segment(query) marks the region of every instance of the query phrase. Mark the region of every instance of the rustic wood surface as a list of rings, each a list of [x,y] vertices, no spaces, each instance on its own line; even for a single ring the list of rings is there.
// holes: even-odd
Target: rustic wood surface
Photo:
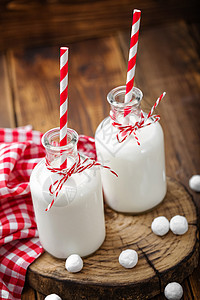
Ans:
[[[156,27],[147,28],[141,31],[139,44],[136,77],[136,84],[144,93],[143,108],[149,109],[161,92],[166,91],[165,103],[160,104],[158,111],[161,115],[161,122],[165,135],[167,174],[182,183],[188,189],[200,212],[200,195],[190,190],[188,184],[189,178],[194,174],[199,173],[200,157],[199,153],[200,141],[200,103],[199,99],[200,91],[200,63],[198,54],[200,49],[198,39],[199,35],[196,24],[188,25],[183,21]],[[37,129],[43,132],[59,124],[59,74],[58,47],[53,47],[24,50],[9,50],[2,54],[0,60],[0,87],[1,91],[0,127],[10,127],[31,124]],[[70,86],[69,95],[69,125],[80,133],[93,135],[98,124],[109,113],[109,107],[106,103],[106,94],[114,87],[125,83],[128,42],[129,35],[126,31],[103,38],[74,43],[70,45],[70,64],[69,69],[70,75],[69,82]],[[200,265],[183,283],[184,293],[184,299],[200,299]],[[43,295],[26,286],[21,299],[44,299]],[[154,299],[165,299],[162,294]]]
[[[62,299],[70,299],[79,300],[80,296],[88,300],[99,299],[105,300],[110,299],[148,299],[160,293],[169,281],[177,281],[181,283],[187,276],[191,274],[198,263],[199,250],[198,239],[197,214],[196,208],[190,196],[182,186],[174,180],[168,178],[168,191],[163,203],[153,210],[145,214],[134,216],[122,214],[115,212],[106,206],[105,214],[106,222],[106,238],[103,244],[97,252],[88,258],[84,258],[84,268],[79,274],[71,274],[65,270],[65,261],[57,259],[46,253],[40,256],[29,268],[27,278],[30,286],[44,294],[58,291]],[[169,220],[175,215],[182,215],[186,216],[189,224],[189,230],[184,236],[178,236],[170,232],[165,237],[159,237],[152,233],[151,227],[152,220],[157,216],[165,215]],[[139,258],[137,266],[133,269],[125,269],[119,264],[118,259],[120,252],[128,248],[133,249],[137,251]]]
[[[138,8],[142,10],[142,27],[159,24],[165,22],[170,22],[179,20],[183,18],[189,21],[199,20],[199,13],[197,8],[198,0],[183,1],[175,0],[162,1],[148,0],[141,1],[137,0],[80,0],[76,1],[70,0],[0,0],[0,30],[1,34],[0,41],[0,49],[7,49],[10,47],[28,46],[49,45],[60,45],[60,42],[67,43],[88,38],[105,36],[123,28],[130,29],[131,17],[133,8]]]

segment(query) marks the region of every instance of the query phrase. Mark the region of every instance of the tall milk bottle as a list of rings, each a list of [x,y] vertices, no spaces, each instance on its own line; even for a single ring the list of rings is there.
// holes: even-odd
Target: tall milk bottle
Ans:
[[[101,173],[104,195],[107,204],[113,209],[119,212],[128,213],[140,213],[151,209],[159,204],[165,196],[166,192],[165,158],[164,149],[164,141],[163,130],[158,122],[154,122],[153,118],[148,119],[148,123],[153,123],[148,126],[136,130],[136,134],[140,144],[139,146],[133,133],[122,142],[118,141],[117,136],[119,129],[112,125],[114,121],[125,126],[129,124],[133,125],[139,120],[141,112],[141,102],[143,94],[138,88],[133,87],[132,99],[129,103],[124,103],[126,87],[122,86],[114,89],[109,92],[107,99],[111,107],[111,114],[112,118],[108,117],[101,122],[96,131],[95,135],[95,139],[98,161],[105,163],[110,167],[118,174],[118,179],[101,169]],[[129,115],[124,117],[124,110],[131,111]]]
[[[61,154],[67,159],[67,169],[69,169],[78,162],[78,154],[77,150],[78,134],[73,130],[68,128],[67,131],[68,142],[66,146],[59,147],[59,128],[55,128],[45,133],[43,137],[42,142],[46,150],[46,158],[42,159],[36,166],[31,174],[30,183],[31,192],[36,220],[39,233],[39,237],[42,245],[45,250],[55,257],[64,259],[73,253],[78,254],[83,257],[94,253],[101,245],[105,238],[105,226],[102,187],[99,167],[94,166],[90,169],[87,169],[80,173],[73,173],[65,182],[63,175],[59,171],[55,172],[55,168],[60,168]],[[46,209],[53,199],[56,200],[47,212]],[[56,188],[60,191],[55,199]],[[50,169],[47,167],[49,163]]]

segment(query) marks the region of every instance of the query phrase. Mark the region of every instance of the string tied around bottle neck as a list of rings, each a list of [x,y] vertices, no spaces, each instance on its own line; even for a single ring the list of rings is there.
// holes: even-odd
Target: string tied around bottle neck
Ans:
[[[50,185],[49,190],[50,194],[55,196],[51,202],[45,210],[45,211],[49,211],[50,209],[53,205],[56,199],[64,184],[68,179],[70,177],[74,174],[83,172],[84,170],[92,168],[94,166],[98,166],[108,170],[117,177],[118,177],[117,173],[114,171],[108,166],[102,164],[88,157],[84,156],[84,160],[82,162],[81,159],[79,152],[78,155],[78,159],[69,169],[65,169],[57,168],[51,166],[47,159],[46,159],[45,163],[48,170],[61,176],[60,179],[56,180],[53,184]]]
[[[160,119],[160,115],[153,115],[153,113],[155,109],[167,93],[163,92],[152,107],[147,116],[145,118],[144,112],[141,110],[139,121],[136,121],[135,124],[131,125],[130,124],[126,125],[124,125],[116,121],[111,112],[110,115],[110,116],[113,121],[112,124],[115,128],[117,128],[119,132],[116,135],[118,142],[120,143],[124,142],[127,138],[129,136],[132,134],[133,134],[136,141],[139,146],[140,144],[140,142],[137,136],[136,132],[137,130],[150,125],[159,121]],[[148,121],[149,119],[149,123]]]

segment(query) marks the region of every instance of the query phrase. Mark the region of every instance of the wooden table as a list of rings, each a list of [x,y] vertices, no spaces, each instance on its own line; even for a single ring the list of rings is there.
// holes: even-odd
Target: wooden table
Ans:
[[[200,48],[197,26],[193,24],[189,25],[182,20],[175,23],[142,29],[140,35],[137,63],[136,78],[135,84],[144,92],[143,109],[147,111],[162,92],[166,90],[167,96],[158,109],[165,135],[166,163],[167,175],[181,182],[191,193],[198,208],[200,211],[200,195],[190,190],[188,184],[189,178],[194,174],[199,173],[200,157],[200,63],[198,55]],[[44,132],[51,128],[59,126],[59,47],[48,47],[23,50],[8,50],[0,55],[0,101],[1,105],[0,116],[0,127],[12,127],[32,124],[34,129]],[[106,100],[107,93],[113,88],[125,83],[129,42],[129,31],[121,32],[102,38],[70,44],[69,77],[69,127],[74,128],[78,133],[94,136],[95,130],[100,121],[109,114],[109,106]],[[200,299],[200,265],[190,277],[183,282],[184,294],[184,299]],[[44,299],[44,296],[33,290],[26,284],[23,292],[22,299]],[[154,299],[165,299],[162,294]]]

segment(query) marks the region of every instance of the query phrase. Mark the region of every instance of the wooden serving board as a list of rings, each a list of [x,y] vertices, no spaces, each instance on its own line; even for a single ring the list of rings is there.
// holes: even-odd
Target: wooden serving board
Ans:
[[[198,262],[199,242],[198,238],[197,215],[196,208],[191,197],[181,184],[172,179],[168,178],[168,192],[163,202],[158,207],[151,211],[144,214],[134,216],[121,214],[113,211],[106,206],[105,211],[107,235],[105,241],[101,247],[96,253],[89,257],[84,259],[84,268],[80,273],[72,274],[65,270],[65,261],[57,259],[46,253],[42,254],[35,262],[30,265],[27,275],[30,286],[39,292],[45,295],[55,293],[64,299],[90,299],[94,300],[101,299],[148,299],[162,292],[167,283],[173,281],[182,282],[182,280],[192,273]],[[163,237],[156,236],[151,230],[151,224],[153,219],[158,216],[165,216],[169,219],[178,214],[183,215],[187,218],[189,225],[189,229],[187,233],[182,236],[176,236],[171,231]],[[132,269],[125,269],[118,262],[118,258],[121,251],[129,248],[138,251],[139,259],[137,266]]]

